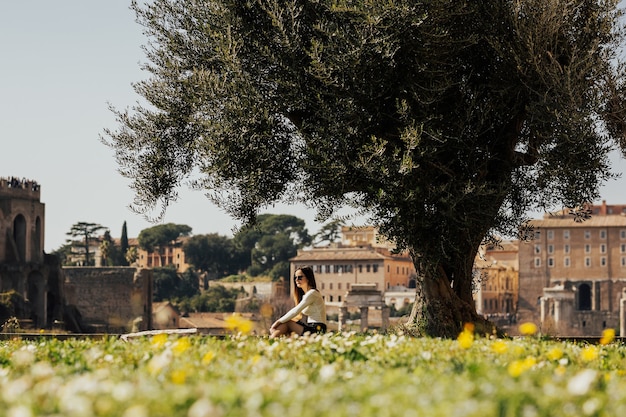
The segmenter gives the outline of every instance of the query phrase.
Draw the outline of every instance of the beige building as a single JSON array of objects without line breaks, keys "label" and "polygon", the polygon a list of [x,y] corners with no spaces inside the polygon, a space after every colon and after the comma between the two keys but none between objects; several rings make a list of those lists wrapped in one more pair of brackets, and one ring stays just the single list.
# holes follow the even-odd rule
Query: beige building
[{"label": "beige building", "polygon": [[[401,293],[402,300],[409,299],[413,302],[415,295],[415,267],[408,253],[398,254],[392,254],[389,242],[380,242],[374,227],[342,227],[342,242],[326,247],[308,249],[299,251],[296,257],[290,259],[291,267],[291,276],[295,274],[295,269],[302,266],[309,266],[313,268],[318,288],[326,300],[327,306],[338,307],[345,299],[346,294],[354,284],[375,284],[375,289],[384,293],[390,292]],[[397,301],[398,297],[393,296],[393,303]]]},{"label": "beige building", "polygon": [[187,264],[183,248],[184,242],[190,238],[187,237],[180,237],[177,240],[166,246],[154,248],[156,249],[151,252],[141,249],[138,245],[137,239],[129,239],[129,246],[137,246],[137,258],[136,263],[139,268],[148,268],[163,267],[171,265],[174,265],[179,273],[185,272],[189,268],[189,264]]},{"label": "beige building", "polygon": [[605,328],[620,329],[620,323],[624,323],[622,303],[623,292],[626,287],[626,206],[607,206],[604,201],[602,205],[590,206],[592,217],[584,221],[577,222],[565,212],[545,216],[540,220],[531,221],[534,231],[533,239],[519,244],[520,290],[518,312],[518,322],[531,321],[541,325],[543,333],[570,336],[599,336]]}]

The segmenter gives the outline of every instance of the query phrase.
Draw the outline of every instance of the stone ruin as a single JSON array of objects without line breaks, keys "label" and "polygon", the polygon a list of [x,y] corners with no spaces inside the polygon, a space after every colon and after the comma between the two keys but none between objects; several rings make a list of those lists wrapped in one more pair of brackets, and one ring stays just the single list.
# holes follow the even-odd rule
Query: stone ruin
[{"label": "stone ruin", "polygon": [[369,326],[368,317],[370,308],[375,308],[381,310],[382,326],[382,330],[385,330],[389,324],[390,309],[385,303],[383,293],[376,289],[376,284],[352,284],[350,289],[347,293],[339,309],[339,320],[338,329],[340,332],[345,325],[348,311],[349,308],[359,308],[361,315],[361,323],[360,327],[361,331],[366,331]]}]

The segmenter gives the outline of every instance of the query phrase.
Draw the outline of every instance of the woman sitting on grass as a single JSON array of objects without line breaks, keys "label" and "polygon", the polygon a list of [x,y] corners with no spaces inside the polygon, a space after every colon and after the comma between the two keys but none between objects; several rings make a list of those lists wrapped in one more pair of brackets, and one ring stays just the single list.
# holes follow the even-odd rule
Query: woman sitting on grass
[{"label": "woman sitting on grass", "polygon": [[[326,316],[325,303],[321,293],[317,290],[313,270],[309,267],[302,267],[295,270],[293,295],[296,306],[289,311],[275,322],[270,329],[270,337],[273,338],[280,336],[293,334],[302,335],[307,332],[314,333],[324,333],[326,330]],[[297,321],[292,320],[302,313],[307,316],[306,322],[301,320]]]}]

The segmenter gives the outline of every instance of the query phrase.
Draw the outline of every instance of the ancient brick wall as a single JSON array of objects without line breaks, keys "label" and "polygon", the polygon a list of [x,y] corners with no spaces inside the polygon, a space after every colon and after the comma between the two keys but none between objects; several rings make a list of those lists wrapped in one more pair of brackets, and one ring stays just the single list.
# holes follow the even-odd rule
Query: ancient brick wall
[{"label": "ancient brick wall", "polygon": [[152,293],[152,270],[129,267],[64,267],[66,304],[76,306],[81,315],[84,322],[95,327],[97,331],[114,333],[147,330],[151,329]]}]

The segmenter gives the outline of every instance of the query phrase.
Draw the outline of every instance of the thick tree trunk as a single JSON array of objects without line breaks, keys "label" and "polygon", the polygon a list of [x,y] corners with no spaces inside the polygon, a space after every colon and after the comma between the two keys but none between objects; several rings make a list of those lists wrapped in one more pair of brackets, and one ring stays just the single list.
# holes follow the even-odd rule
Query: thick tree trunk
[{"label": "thick tree trunk", "polygon": [[495,327],[485,319],[477,314],[472,296],[471,283],[471,270],[466,276],[457,276],[455,280],[450,280],[443,266],[427,269],[436,272],[431,274],[418,270],[416,290],[416,299],[407,324],[415,326],[419,334],[423,336],[451,338],[456,338],[462,330],[465,323],[472,323],[475,327],[476,331],[483,334],[490,334],[496,331]]}]

